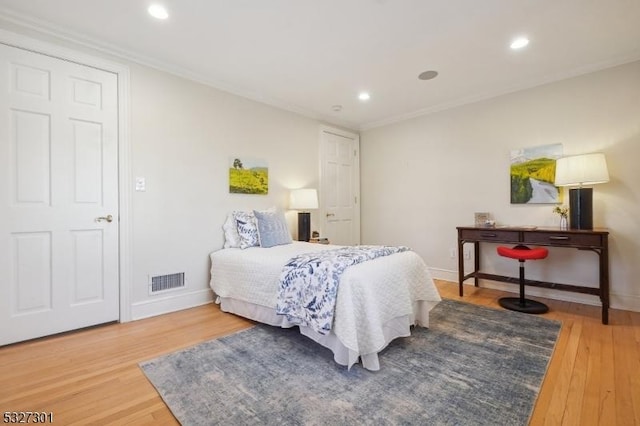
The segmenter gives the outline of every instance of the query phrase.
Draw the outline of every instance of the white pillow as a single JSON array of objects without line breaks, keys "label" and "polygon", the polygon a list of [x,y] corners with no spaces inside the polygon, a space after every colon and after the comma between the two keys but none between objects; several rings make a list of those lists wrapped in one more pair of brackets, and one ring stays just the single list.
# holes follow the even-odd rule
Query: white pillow
[{"label": "white pillow", "polygon": [[241,243],[240,237],[237,230],[236,220],[235,219],[233,213],[229,213],[227,218],[222,228],[223,228],[225,241],[223,248],[239,248]]}]

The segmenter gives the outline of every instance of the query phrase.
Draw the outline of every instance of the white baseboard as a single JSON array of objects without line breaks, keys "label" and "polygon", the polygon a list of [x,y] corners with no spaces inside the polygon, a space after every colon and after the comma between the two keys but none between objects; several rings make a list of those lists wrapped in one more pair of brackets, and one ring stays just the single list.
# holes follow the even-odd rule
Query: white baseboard
[{"label": "white baseboard", "polygon": [[458,272],[456,271],[442,269],[429,267],[429,270],[433,278],[436,279],[457,283],[458,281]]},{"label": "white baseboard", "polygon": [[213,293],[210,288],[186,293],[178,293],[171,295],[158,296],[157,298],[140,302],[133,303],[131,307],[131,316],[132,320],[136,320],[155,316],[177,311],[194,307],[210,303],[213,301]]},{"label": "white baseboard", "polygon": [[[601,306],[600,298],[597,296],[543,288],[527,287],[525,293],[533,296],[597,306]],[[640,296],[624,295],[610,292],[610,308],[638,312],[640,312]],[[451,282],[458,283],[458,271],[447,270],[436,268],[429,268],[433,278]],[[514,293],[518,293],[518,287],[511,284],[487,280],[479,280],[479,286]],[[465,285],[473,285],[472,280],[466,280]]]},{"label": "white baseboard", "polygon": [[[167,295],[150,300],[133,303],[131,307],[131,320],[136,320],[151,317],[211,303],[213,299],[213,293],[209,288],[187,293],[178,293],[174,295]],[[541,288],[527,287],[527,294],[534,296],[596,306],[600,306],[600,299],[596,296]],[[637,312],[640,312],[640,296],[610,293],[610,308]],[[454,283],[458,283],[458,272],[436,268],[429,268],[433,278]],[[480,280],[480,286],[482,287],[500,290],[517,294],[517,286],[505,283],[486,280]],[[472,286],[472,282],[469,280],[464,284]]]},{"label": "white baseboard", "polygon": [[640,312],[640,296],[634,295],[630,295],[610,294],[610,304],[611,308],[629,311]]}]

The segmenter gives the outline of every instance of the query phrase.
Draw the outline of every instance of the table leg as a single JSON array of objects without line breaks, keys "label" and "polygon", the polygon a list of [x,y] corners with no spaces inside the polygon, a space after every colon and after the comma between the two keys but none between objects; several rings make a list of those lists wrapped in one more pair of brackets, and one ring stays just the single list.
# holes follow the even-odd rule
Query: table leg
[{"label": "table leg", "polygon": [[605,245],[599,254],[600,259],[599,263],[600,265],[599,270],[600,268],[600,296],[602,304],[602,324],[607,325],[609,321],[608,314],[609,306],[610,302],[609,295],[609,276],[608,253],[608,248],[605,241]]},{"label": "table leg", "polygon": [[463,295],[463,287],[464,267],[464,258],[463,253],[464,245],[464,241],[458,239],[458,254],[459,288],[459,296],[462,297]]},{"label": "table leg", "polygon": [[[475,243],[474,241],[474,272],[477,273],[480,269],[480,243],[476,241]],[[474,283],[475,287],[479,287],[479,280],[477,276],[475,276],[474,279]]]}]

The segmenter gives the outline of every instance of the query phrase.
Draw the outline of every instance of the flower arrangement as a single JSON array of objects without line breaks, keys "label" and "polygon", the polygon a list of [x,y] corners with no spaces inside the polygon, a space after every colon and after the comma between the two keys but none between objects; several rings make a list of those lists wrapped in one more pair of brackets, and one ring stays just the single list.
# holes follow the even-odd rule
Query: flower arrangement
[{"label": "flower arrangement", "polygon": [[560,206],[558,205],[554,207],[553,212],[558,214],[560,217],[560,228],[564,230],[568,228],[568,217],[569,207],[565,206]]},{"label": "flower arrangement", "polygon": [[553,212],[558,214],[562,217],[566,218],[568,215],[569,208],[566,206],[555,206],[553,210]]}]

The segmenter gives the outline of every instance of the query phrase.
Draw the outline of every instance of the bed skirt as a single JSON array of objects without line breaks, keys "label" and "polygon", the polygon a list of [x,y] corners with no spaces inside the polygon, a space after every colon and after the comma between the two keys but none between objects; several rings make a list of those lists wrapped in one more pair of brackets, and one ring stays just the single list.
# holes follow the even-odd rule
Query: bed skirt
[{"label": "bed skirt", "polygon": [[[411,326],[417,325],[428,328],[429,322],[429,311],[439,302],[421,300],[414,302],[412,314],[392,318],[383,325],[382,332],[385,338],[384,344],[374,352],[365,354],[359,353],[358,348],[350,348],[344,345],[333,332],[323,335],[309,327],[299,326],[301,334],[313,340],[319,344],[333,351],[335,362],[350,368],[360,360],[365,369],[375,371],[380,369],[378,353],[384,349],[391,341],[399,337],[408,337],[411,332]],[[285,316],[276,314],[275,309],[226,297],[217,297],[216,301],[220,306],[222,311],[232,313],[261,323],[284,328],[298,326],[288,321]]]}]

